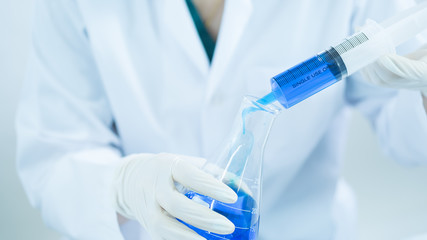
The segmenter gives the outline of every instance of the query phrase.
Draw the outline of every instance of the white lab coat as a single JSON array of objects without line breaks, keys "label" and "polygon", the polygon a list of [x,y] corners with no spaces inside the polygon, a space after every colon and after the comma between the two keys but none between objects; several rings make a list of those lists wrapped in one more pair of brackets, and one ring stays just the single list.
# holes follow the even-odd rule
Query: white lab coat
[{"label": "white lab coat", "polygon": [[[70,239],[123,239],[111,202],[110,187],[113,172],[123,156],[133,153],[147,152],[154,153],[166,152],[208,157],[226,137],[243,95],[248,94],[260,97],[269,92],[269,78],[339,41],[348,35],[368,17],[381,21],[397,10],[405,0],[340,0],[310,0],[288,1],[234,0],[226,1],[224,16],[213,61],[211,66],[183,0],[37,0],[31,58],[17,118],[18,140],[18,171],[31,203],[39,208],[46,223]],[[386,152],[397,160],[408,163],[419,163],[427,159],[427,120],[419,92],[385,90],[365,84],[358,75],[339,83],[282,113],[276,121],[266,147],[260,239],[350,239],[355,236],[353,231],[340,227],[346,211],[337,207],[347,205],[335,200],[341,195],[337,193],[349,106],[357,108],[370,120]],[[121,229],[129,239],[150,239],[131,235],[145,234],[139,225],[130,223]]]}]

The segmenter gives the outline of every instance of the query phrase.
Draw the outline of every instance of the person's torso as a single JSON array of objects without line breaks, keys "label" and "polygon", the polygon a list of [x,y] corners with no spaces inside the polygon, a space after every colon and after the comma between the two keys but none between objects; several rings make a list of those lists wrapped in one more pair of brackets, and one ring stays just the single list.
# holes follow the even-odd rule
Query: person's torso
[{"label": "person's torso", "polygon": [[[123,1],[79,1],[96,61],[111,105],[124,153],[150,152],[155,153],[166,152],[209,157],[227,136],[243,96],[247,94],[262,97],[270,91],[270,78],[336,43],[352,32],[350,24],[353,15],[354,1],[316,1],[312,0],[292,1],[259,1],[235,0],[226,2],[223,19],[213,60],[210,66],[185,2],[172,0],[146,1],[133,0]],[[330,207],[338,174],[338,160],[343,143],[341,136],[345,117],[344,110],[344,94],[345,82],[342,81],[288,110],[284,110],[274,123],[265,151],[262,221],[261,227],[263,239],[296,239],[305,239],[316,234],[319,239],[329,239],[333,233]],[[294,226],[300,225],[306,225],[305,230]],[[304,208],[311,205],[311,209]]]}]

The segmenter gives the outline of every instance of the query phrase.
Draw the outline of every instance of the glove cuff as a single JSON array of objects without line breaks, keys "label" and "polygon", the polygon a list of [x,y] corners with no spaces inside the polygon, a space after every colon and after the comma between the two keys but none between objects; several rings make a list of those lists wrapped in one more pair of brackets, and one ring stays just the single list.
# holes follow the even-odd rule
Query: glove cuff
[{"label": "glove cuff", "polygon": [[137,169],[139,164],[144,164],[144,160],[151,158],[154,154],[139,154],[137,155],[131,155],[124,158],[122,163],[116,170],[112,184],[112,200],[114,208],[116,212],[125,217],[129,219],[138,219],[138,216],[133,215],[128,202],[130,198],[140,198],[134,195],[140,191],[135,191],[140,187],[131,176],[134,170]]},{"label": "glove cuff", "polygon": [[122,164],[117,168],[115,172],[114,177],[111,188],[112,188],[112,192],[111,190],[112,195],[111,197],[113,206],[117,213],[128,219],[135,219],[132,215],[128,214],[126,210],[122,205],[124,204],[123,195],[123,190],[124,192],[123,186],[124,182],[125,172],[132,159],[127,159],[125,158]]}]

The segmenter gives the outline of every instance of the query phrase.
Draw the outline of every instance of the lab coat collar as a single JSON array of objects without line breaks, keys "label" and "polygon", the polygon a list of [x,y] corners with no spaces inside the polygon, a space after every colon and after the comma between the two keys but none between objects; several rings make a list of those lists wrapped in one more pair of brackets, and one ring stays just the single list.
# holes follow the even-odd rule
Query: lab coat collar
[{"label": "lab coat collar", "polygon": [[215,51],[211,67],[205,51],[188,9],[184,0],[180,1],[172,0],[164,0],[164,16],[164,22],[168,28],[168,31],[189,58],[194,65],[208,80],[208,85],[207,100],[211,97],[222,78],[244,32],[252,12],[252,0],[235,0],[225,1],[223,17]]},{"label": "lab coat collar", "polygon": [[207,76],[209,72],[209,61],[193,21],[190,13],[186,4],[184,0],[179,1],[175,0],[164,0],[162,6],[164,9],[163,20],[167,29],[168,33],[171,37],[175,39],[179,47],[183,48],[183,52],[188,56],[190,60],[195,66],[202,74],[202,76]]},{"label": "lab coat collar", "polygon": [[224,12],[216,47],[209,76],[207,98],[210,99],[219,85],[228,66],[236,50],[249,21],[252,11],[252,0],[231,0],[225,2]]}]

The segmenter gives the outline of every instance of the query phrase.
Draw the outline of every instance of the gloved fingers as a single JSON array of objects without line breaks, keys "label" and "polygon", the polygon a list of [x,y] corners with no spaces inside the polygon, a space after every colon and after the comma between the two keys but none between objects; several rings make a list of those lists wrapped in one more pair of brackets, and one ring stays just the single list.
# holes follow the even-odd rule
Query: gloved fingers
[{"label": "gloved fingers", "polygon": [[176,219],[167,213],[159,204],[155,204],[153,207],[155,214],[150,215],[148,223],[149,227],[145,227],[147,232],[153,240],[164,240],[187,239],[198,239],[205,240],[205,238],[198,238],[201,237],[190,229],[176,221]]},{"label": "gloved fingers", "polygon": [[399,89],[405,89],[421,91],[424,95],[427,90],[427,44],[419,49],[405,56],[401,56],[394,54],[387,55],[379,59],[374,63],[365,68],[362,72],[366,79],[370,82],[377,85],[387,87]]},{"label": "gloved fingers", "polygon": [[216,179],[211,175],[207,173],[193,165],[179,159],[174,163],[172,170],[172,175],[174,180],[187,188],[192,190],[198,193],[203,195],[208,196],[222,202],[229,203],[233,203],[237,201],[237,194],[229,187],[227,185]]},{"label": "gloved fingers", "polygon": [[171,191],[166,191],[158,192],[157,197],[157,201],[162,208],[172,216],[198,228],[208,231],[213,232],[220,234],[231,234],[234,230],[234,224],[222,215],[213,211],[207,207],[193,201],[188,198],[184,195],[180,193],[175,190]]},{"label": "gloved fingers", "polygon": [[190,156],[180,155],[175,155],[180,161],[184,161],[193,165],[200,169],[201,168],[204,166],[207,161],[207,160],[203,158]]},{"label": "gloved fingers", "polygon": [[405,57],[393,54],[380,58],[377,62],[379,65],[387,70],[392,74],[395,75],[395,78],[389,78],[392,79],[398,79],[400,78],[406,80],[406,82],[414,82],[414,84],[419,83],[426,82],[427,85],[427,61],[415,60]]},{"label": "gloved fingers", "polygon": [[362,70],[362,73],[365,79],[372,83],[376,85],[382,86],[384,85],[381,79],[381,78],[376,70],[377,68],[378,70],[378,65],[376,62],[366,67]]},{"label": "gloved fingers", "polygon": [[[384,57],[380,59],[376,62],[365,68],[362,72],[366,79],[370,82],[377,85],[386,87],[399,89],[403,88],[405,89],[416,90],[425,89],[427,86],[427,79],[419,75],[423,75],[424,67],[415,65],[415,71],[413,64],[409,63],[412,66],[405,67],[399,63],[403,58],[407,65],[408,61],[414,61],[399,56],[395,56],[391,57],[390,55]],[[399,57],[399,60],[394,59]],[[417,62],[418,65],[421,62]]]},{"label": "gloved fingers", "polygon": [[160,239],[169,240],[206,240],[206,239],[187,227],[183,224],[179,222],[174,218],[170,216],[165,212],[164,213],[164,214],[159,215],[159,218],[156,225],[155,224],[156,232],[160,234],[162,238]]}]

